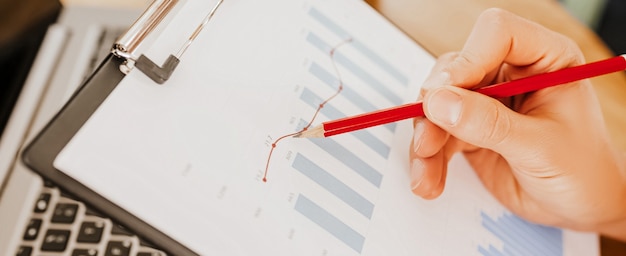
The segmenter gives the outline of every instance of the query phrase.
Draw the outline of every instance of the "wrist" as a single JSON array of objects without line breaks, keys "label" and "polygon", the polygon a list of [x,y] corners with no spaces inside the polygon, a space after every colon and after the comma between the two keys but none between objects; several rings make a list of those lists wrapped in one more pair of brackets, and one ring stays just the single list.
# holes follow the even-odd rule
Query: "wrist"
[{"label": "wrist", "polygon": [[622,152],[621,155],[619,169],[622,178],[622,182],[623,186],[618,190],[621,196],[621,201],[616,203],[615,208],[617,211],[617,218],[610,222],[605,223],[599,226],[597,231],[601,234],[614,239],[620,240],[626,242],[626,152]]},{"label": "wrist", "polygon": [[619,221],[615,223],[610,223],[605,225],[599,232],[600,234],[610,238],[626,242],[626,218],[625,220]]}]

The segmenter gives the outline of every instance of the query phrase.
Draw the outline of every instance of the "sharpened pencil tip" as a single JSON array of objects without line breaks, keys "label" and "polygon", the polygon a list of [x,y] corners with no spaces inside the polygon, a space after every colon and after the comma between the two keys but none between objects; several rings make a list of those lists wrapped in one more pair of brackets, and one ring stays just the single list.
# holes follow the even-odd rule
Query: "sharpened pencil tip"
[{"label": "sharpened pencil tip", "polygon": [[324,130],[322,125],[304,130],[294,135],[293,138],[320,138],[324,137]]}]

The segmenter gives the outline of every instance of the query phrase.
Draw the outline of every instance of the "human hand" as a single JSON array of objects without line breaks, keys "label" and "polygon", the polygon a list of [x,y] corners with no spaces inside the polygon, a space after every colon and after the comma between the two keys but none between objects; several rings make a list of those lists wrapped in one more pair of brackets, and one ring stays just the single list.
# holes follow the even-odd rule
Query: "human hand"
[{"label": "human hand", "polygon": [[460,52],[446,54],[440,57],[423,87],[424,110],[427,118],[415,120],[415,129],[410,151],[412,192],[428,200],[438,197],[444,189],[448,161],[455,152],[462,152],[486,188],[505,206],[518,215],[532,222],[580,230],[605,232],[618,237],[613,228],[618,224],[626,228],[626,200],[625,155],[613,147],[605,127],[601,111],[591,84],[586,80],[541,90],[536,92],[499,100],[468,90],[491,84],[520,78],[583,64],[583,57],[576,44],[566,37],[503,10],[489,9],[480,16],[466,44]]}]

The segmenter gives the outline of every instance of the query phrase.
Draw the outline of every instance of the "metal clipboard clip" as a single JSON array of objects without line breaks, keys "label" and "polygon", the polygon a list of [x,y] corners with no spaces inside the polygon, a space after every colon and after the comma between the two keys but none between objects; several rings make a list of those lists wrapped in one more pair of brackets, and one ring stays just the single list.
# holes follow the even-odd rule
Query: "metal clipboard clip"
[{"label": "metal clipboard clip", "polygon": [[179,0],[154,0],[151,4],[135,22],[115,43],[112,49],[112,53],[126,60],[125,64],[120,67],[121,71],[127,74],[131,70],[135,67],[137,68],[154,81],[159,84],[165,83],[170,77],[178,65],[181,57],[202,30],[208,23],[224,0],[218,1],[203,20],[193,32],[179,50],[176,55],[170,54],[162,66],[155,63],[146,56],[142,54],[137,58],[136,53],[137,49],[142,42],[163,20],[179,2]]}]

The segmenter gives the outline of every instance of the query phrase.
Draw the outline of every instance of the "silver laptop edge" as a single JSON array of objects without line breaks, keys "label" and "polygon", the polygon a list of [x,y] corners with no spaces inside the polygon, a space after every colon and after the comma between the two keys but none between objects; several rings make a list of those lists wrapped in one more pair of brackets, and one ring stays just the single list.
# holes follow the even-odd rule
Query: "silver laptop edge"
[{"label": "silver laptop edge", "polygon": [[14,255],[24,232],[35,203],[43,186],[43,181],[40,177],[24,167],[18,160],[20,150],[51,118],[98,63],[102,59],[94,59],[94,52],[107,51],[112,45],[99,45],[105,28],[119,28],[121,32],[130,25],[142,11],[138,9],[115,9],[78,6],[65,6],[56,24],[50,27],[39,51],[3,134],[0,138],[0,228],[0,255]]}]

